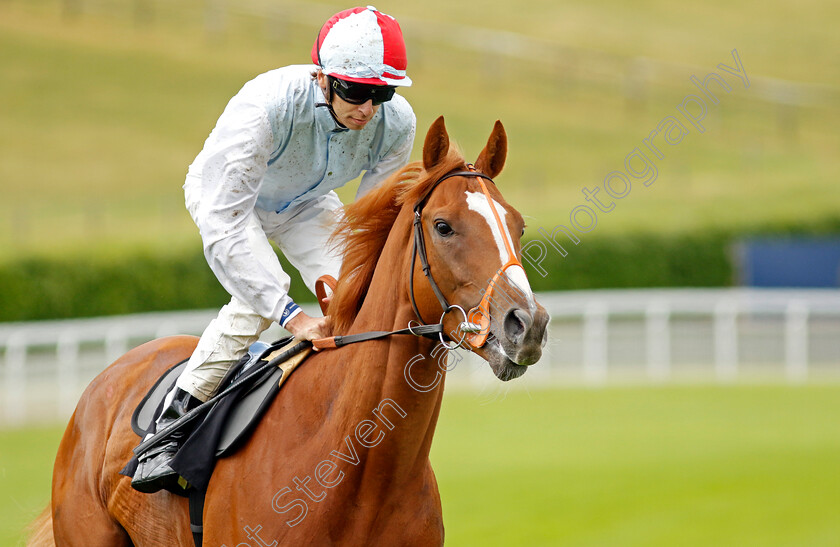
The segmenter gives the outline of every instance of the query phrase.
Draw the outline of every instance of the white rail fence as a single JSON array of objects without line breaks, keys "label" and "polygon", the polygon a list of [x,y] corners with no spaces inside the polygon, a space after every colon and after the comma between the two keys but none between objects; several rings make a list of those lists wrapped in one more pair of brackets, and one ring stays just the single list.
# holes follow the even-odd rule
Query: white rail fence
[{"label": "white rail fence", "polygon": [[[722,290],[644,290],[541,293],[539,299],[553,317],[544,358],[521,379],[500,387],[487,366],[472,355],[462,360],[449,375],[449,386],[488,390],[554,385],[598,385],[627,382],[840,381],[840,290],[770,290],[726,289]],[[216,310],[146,314],[104,318],[0,324],[0,425],[12,426],[68,418],[84,388],[105,366],[136,345],[170,334],[199,334],[217,311]],[[279,337],[283,331],[275,326],[262,337],[267,340]]]}]

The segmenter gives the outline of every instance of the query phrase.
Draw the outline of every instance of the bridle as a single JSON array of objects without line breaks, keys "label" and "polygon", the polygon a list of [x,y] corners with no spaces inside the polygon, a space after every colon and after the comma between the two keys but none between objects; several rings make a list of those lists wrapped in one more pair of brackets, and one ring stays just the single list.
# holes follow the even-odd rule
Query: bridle
[{"label": "bridle", "polygon": [[[493,182],[492,178],[475,170],[473,164],[466,164],[468,171],[459,170],[447,173],[430,186],[414,205],[414,220],[413,224],[414,236],[411,267],[409,277],[411,304],[420,322],[412,326],[413,319],[406,328],[395,331],[372,331],[349,335],[342,335],[302,342],[302,344],[310,344],[317,350],[333,349],[356,343],[384,338],[394,335],[413,335],[437,339],[450,350],[459,349],[465,342],[472,348],[480,348],[485,344],[490,332],[490,307],[495,286],[508,268],[515,266],[522,268],[522,264],[517,258],[507,232],[483,179]],[[422,209],[433,190],[444,180],[457,176],[476,177],[489,204],[509,256],[508,260],[496,273],[488,285],[479,304],[468,312],[458,305],[451,305],[432,276],[431,270],[427,255],[422,225]],[[418,256],[425,275],[443,311],[438,323],[426,324],[417,306],[414,291],[414,270]],[[453,310],[461,311],[464,319],[457,328],[464,335],[449,345],[444,338],[443,321],[446,314]]]},{"label": "bridle", "polygon": [[[413,279],[416,260],[419,256],[422,269],[443,311],[439,323],[442,327],[445,315],[453,310],[459,310],[465,318],[458,328],[463,334],[454,346],[450,346],[444,342],[442,332],[440,336],[441,341],[451,349],[459,348],[465,341],[473,348],[482,347],[486,342],[490,328],[490,307],[495,286],[509,268],[515,266],[523,267],[517,258],[507,231],[484,181],[487,180],[495,184],[492,178],[477,171],[472,164],[467,164],[467,171],[460,170],[448,173],[432,184],[414,205],[414,240],[410,273],[410,299],[415,313],[422,323],[424,322],[416,303]],[[496,273],[488,285],[479,304],[467,313],[461,306],[449,304],[432,275],[427,255],[421,217],[422,209],[433,190],[444,180],[457,176],[475,177],[479,183],[482,191],[488,202],[498,227],[509,257],[507,261]]]}]

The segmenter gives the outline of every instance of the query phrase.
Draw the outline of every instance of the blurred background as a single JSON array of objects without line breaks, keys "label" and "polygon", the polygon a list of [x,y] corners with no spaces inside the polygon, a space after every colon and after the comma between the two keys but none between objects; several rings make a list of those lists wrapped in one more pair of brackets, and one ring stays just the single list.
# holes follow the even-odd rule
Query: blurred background
[{"label": "blurred background", "polygon": [[[451,374],[432,456],[442,495],[448,545],[839,545],[840,541],[840,423],[840,62],[840,4],[829,2],[554,2],[451,2],[379,2],[375,7],[398,18],[406,36],[413,87],[401,91],[416,111],[419,134],[412,159],[419,159],[424,131],[440,115],[469,160],[478,156],[496,119],[503,120],[511,143],[507,166],[496,182],[527,220],[528,276],[553,318],[545,357],[519,381],[499,385],[486,366],[466,357]],[[252,77],[281,65],[306,63],[319,25],[349,3],[251,0],[0,0],[0,544],[19,545],[26,525],[48,501],[52,461],[65,424],[86,384],[117,356],[148,339],[172,333],[199,333],[227,299],[204,261],[196,228],[183,207],[182,178],[228,100]],[[614,171],[624,172],[632,187],[607,213],[584,194],[600,187],[599,199],[609,203],[603,180]],[[656,166],[656,180],[645,186],[642,159],[626,160],[637,147]],[[699,116],[699,103],[684,102],[693,94],[706,108],[701,133],[679,108]],[[736,68],[735,49],[750,85],[718,65]],[[300,302],[314,301],[297,282],[292,294]],[[346,203],[356,194],[353,182],[339,192]],[[705,79],[714,71],[730,88]]]}]

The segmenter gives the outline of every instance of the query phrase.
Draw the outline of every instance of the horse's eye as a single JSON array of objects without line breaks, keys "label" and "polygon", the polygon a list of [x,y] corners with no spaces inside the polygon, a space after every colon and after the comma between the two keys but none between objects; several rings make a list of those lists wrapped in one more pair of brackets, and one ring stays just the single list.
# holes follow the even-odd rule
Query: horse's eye
[{"label": "horse's eye", "polygon": [[525,233],[525,228],[527,227],[523,226],[521,232],[520,238],[524,237]]},{"label": "horse's eye", "polygon": [[435,221],[435,228],[438,233],[439,234],[444,237],[448,237],[454,233],[454,231],[449,224],[441,220]]}]

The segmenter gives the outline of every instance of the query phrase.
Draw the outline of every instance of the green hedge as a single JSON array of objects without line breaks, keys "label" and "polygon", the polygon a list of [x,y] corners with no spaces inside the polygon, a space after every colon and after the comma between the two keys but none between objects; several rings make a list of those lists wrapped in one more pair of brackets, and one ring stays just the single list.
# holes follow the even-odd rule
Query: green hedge
[{"label": "green hedge", "polygon": [[733,237],[721,234],[668,236],[640,234],[620,237],[582,239],[577,246],[571,243],[562,245],[568,254],[564,257],[543,239],[545,256],[536,267],[537,247],[533,246],[525,252],[535,260],[522,259],[532,287],[536,291],[608,288],[679,287],[711,287],[732,285],[734,278],[734,267],[729,251]]},{"label": "green hedge", "polygon": [[[539,239],[547,253],[538,268],[523,259],[532,286],[536,291],[611,288],[689,287],[713,287],[732,286],[736,281],[736,265],[733,250],[735,242],[753,237],[823,236],[840,234],[840,217],[831,217],[788,224],[778,222],[772,225],[754,227],[746,230],[730,231],[709,229],[698,233],[680,234],[654,234],[644,233],[605,237],[580,237],[579,245],[575,245],[561,233],[556,237],[568,254],[564,257],[545,239]],[[535,250],[530,253],[533,258],[539,253]],[[524,250],[529,242],[523,242]],[[543,278],[540,271],[547,273]]]},{"label": "green hedge", "polygon": [[[136,255],[120,258],[104,255],[68,258],[29,258],[0,264],[0,321],[12,321],[93,316],[167,310],[213,308],[220,307],[230,299],[208,268],[202,253],[198,250],[182,254],[141,252]],[[730,233],[705,232],[681,235],[635,234],[620,236],[583,238],[578,245],[564,245],[569,254],[565,257],[541,240],[548,251],[539,266],[548,274],[542,277],[534,266],[524,260],[533,289],[540,291],[580,289],[645,287],[708,287],[733,285],[735,270],[730,250],[738,236]],[[786,227],[751,232],[757,235],[840,233],[840,220],[817,225]],[[292,276],[292,297],[299,302],[314,302],[314,298],[303,285],[293,268],[281,257],[284,267]]]},{"label": "green hedge", "polygon": [[[0,264],[0,321],[13,321],[96,316],[155,311],[214,308],[223,306],[230,298],[214,276],[199,249],[195,252],[180,254],[163,254],[143,252],[135,256],[99,256],[65,258],[28,258]],[[292,297],[301,302],[315,300],[291,267],[282,259],[285,269],[292,277]]]}]

